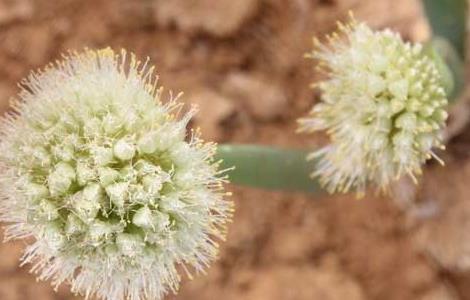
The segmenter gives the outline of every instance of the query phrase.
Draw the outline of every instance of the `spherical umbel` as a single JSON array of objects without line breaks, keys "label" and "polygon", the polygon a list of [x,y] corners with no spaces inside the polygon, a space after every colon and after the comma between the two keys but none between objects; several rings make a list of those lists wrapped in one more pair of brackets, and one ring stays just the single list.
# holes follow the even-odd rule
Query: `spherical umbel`
[{"label": "spherical umbel", "polygon": [[318,176],[321,183],[330,192],[345,192],[354,188],[359,194],[363,194],[366,186],[370,181],[383,190],[387,190],[391,182],[406,174],[410,176],[416,181],[416,176],[421,174],[422,164],[428,159],[437,156],[432,152],[433,147],[443,147],[440,134],[447,117],[446,109],[447,100],[440,76],[434,62],[426,56],[420,44],[411,44],[403,41],[399,35],[388,30],[380,31],[373,31],[364,24],[353,20],[347,25],[340,24],[341,36],[336,33],[329,37],[326,45],[314,40],[316,48],[309,56],[319,61],[319,69],[326,73],[327,79],[316,84],[322,93],[321,102],[315,105],[308,117],[299,120],[301,132],[326,131],[330,139],[330,144],[311,154],[310,158],[317,158],[316,169],[312,176]]},{"label": "spherical umbel", "polygon": [[6,228],[6,239],[26,239],[29,243],[22,262],[33,264],[32,271],[38,274],[40,279],[51,279],[56,286],[65,281],[70,283],[73,291],[88,297],[96,296],[109,300],[129,300],[159,299],[170,290],[176,292],[180,279],[176,266],[183,265],[185,270],[203,271],[217,256],[217,240],[224,237],[226,224],[231,218],[232,202],[223,198],[227,195],[221,186],[225,180],[213,158],[216,146],[202,141],[196,131],[186,138],[186,126],[195,110],[178,117],[181,106],[174,98],[163,104],[161,100],[162,89],[158,87],[152,68],[137,61],[133,55],[116,54],[110,49],[73,54],[42,72],[32,74],[24,83],[19,98],[14,104],[14,112],[6,116],[1,123],[0,143],[1,187],[0,218],[9,224]]}]

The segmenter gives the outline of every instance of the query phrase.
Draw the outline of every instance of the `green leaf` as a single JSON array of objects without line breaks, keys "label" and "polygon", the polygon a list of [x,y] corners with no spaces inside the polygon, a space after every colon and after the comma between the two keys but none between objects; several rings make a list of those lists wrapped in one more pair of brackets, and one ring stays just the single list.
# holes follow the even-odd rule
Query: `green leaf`
[{"label": "green leaf", "polygon": [[467,0],[423,0],[423,5],[434,36],[439,36],[444,38],[449,41],[463,60],[464,55],[466,28]]},{"label": "green leaf", "polygon": [[222,160],[221,168],[226,168],[235,167],[235,169],[228,172],[229,179],[233,184],[245,185],[260,188],[275,190],[284,190],[310,192],[320,192],[321,190],[317,181],[310,178],[310,174],[313,168],[312,162],[306,160],[307,151],[299,150],[291,150],[255,145],[234,145],[226,144],[224,145],[219,145],[216,157]]}]

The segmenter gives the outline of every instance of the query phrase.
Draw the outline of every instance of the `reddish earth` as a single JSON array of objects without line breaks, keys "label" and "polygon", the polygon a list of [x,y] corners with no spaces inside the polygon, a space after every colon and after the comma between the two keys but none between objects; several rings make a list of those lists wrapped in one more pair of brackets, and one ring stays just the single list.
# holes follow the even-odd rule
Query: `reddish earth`
[{"label": "reddish earth", "polygon": [[[311,36],[325,34],[334,29],[336,20],[345,20],[348,10],[353,10],[357,18],[376,28],[390,27],[401,32],[406,39],[425,40],[430,34],[417,0],[236,0],[140,0],[136,1],[72,0],[0,0],[0,110],[7,111],[9,98],[17,92],[16,83],[33,69],[43,66],[67,50],[110,46],[117,49],[124,48],[142,57],[148,56],[157,67],[162,82],[168,89],[185,91],[185,101],[201,106],[194,125],[201,127],[205,138],[222,142],[243,142],[295,147],[312,147],[325,140],[322,136],[303,136],[295,134],[296,118],[304,115],[319,97],[307,85],[317,77],[312,63],[302,57],[311,48]],[[370,196],[357,201],[353,195],[323,196],[273,192],[230,186],[237,209],[226,243],[222,245],[220,258],[205,276],[183,282],[180,293],[167,299],[207,300],[211,299],[330,300],[389,300],[396,299],[425,300],[470,299],[470,184],[469,135],[456,131],[444,156],[446,168],[430,163],[417,191],[405,181],[399,187],[395,197]],[[22,245],[9,243],[0,245],[0,300],[42,300],[77,299],[69,294],[66,285],[56,294],[47,283],[37,283],[25,268],[17,267]]]}]

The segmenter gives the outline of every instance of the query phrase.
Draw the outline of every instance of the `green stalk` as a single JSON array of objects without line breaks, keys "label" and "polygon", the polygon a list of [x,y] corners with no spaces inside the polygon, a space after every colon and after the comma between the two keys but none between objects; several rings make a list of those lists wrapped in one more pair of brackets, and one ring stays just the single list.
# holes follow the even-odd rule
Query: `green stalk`
[{"label": "green stalk", "polygon": [[307,152],[303,150],[293,150],[277,148],[267,146],[251,145],[236,145],[227,144],[223,145],[219,145],[216,157],[222,160],[221,168],[227,168],[236,167],[228,173],[229,178],[232,183],[254,187],[275,190],[314,192],[316,193],[321,191],[318,182],[310,177],[313,167],[312,162],[306,161]]},{"label": "green stalk", "polygon": [[448,97],[451,104],[457,99],[465,84],[464,71],[467,9],[468,7],[467,0],[422,0],[423,5],[427,18],[432,30],[433,37],[426,45],[429,54],[437,63],[443,78],[443,82],[447,89]]},{"label": "green stalk", "polygon": [[467,0],[423,0],[422,2],[434,37],[441,37],[447,40],[454,48],[460,56],[461,59],[464,59],[465,47],[466,25],[467,5]]}]

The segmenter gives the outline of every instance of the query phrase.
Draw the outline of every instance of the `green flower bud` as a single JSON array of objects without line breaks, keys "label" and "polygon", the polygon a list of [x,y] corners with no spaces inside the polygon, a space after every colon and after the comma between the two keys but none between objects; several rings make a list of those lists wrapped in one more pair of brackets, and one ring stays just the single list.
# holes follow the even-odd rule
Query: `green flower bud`
[{"label": "green flower bud", "polygon": [[121,160],[129,160],[133,158],[135,154],[135,147],[131,144],[124,140],[120,140],[113,146],[114,155]]}]

